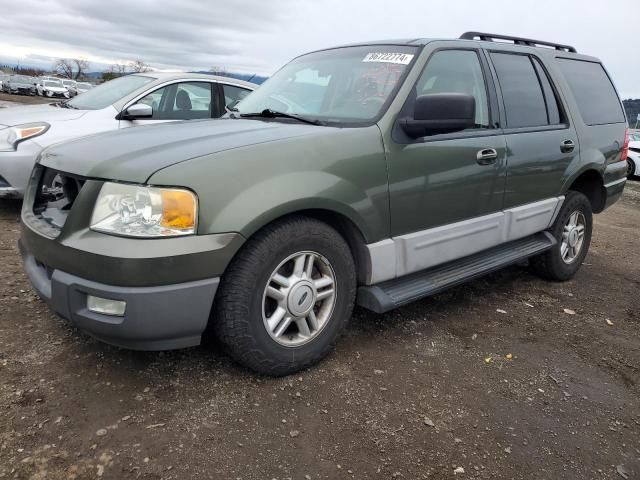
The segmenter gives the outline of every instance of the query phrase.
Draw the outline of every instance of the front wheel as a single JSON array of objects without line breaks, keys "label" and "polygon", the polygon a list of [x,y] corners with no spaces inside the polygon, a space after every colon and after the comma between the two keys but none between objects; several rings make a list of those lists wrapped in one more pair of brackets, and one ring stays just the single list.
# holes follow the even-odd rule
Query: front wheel
[{"label": "front wheel", "polygon": [[549,232],[557,239],[557,244],[551,249],[546,252],[531,259],[531,266],[535,272],[544,278],[559,281],[565,281],[571,279],[580,268],[588,252],[591,240],[593,222],[591,205],[588,199],[584,194],[574,191],[568,191],[563,204]]},{"label": "front wheel", "polygon": [[292,217],[266,227],[247,242],[224,274],[214,306],[212,325],[215,334],[233,359],[259,373],[275,376],[287,375],[315,364],[328,354],[351,316],[356,292],[355,267],[349,246],[338,232],[328,225],[307,217]]},{"label": "front wheel", "polygon": [[627,160],[627,178],[630,178],[634,177],[636,169],[635,163],[629,158]]}]

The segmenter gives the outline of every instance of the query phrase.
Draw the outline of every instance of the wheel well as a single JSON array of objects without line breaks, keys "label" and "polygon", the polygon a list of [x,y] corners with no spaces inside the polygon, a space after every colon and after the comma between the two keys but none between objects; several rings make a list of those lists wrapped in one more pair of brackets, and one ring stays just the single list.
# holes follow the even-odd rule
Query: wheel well
[{"label": "wheel well", "polygon": [[273,220],[274,222],[293,215],[301,215],[316,219],[329,225],[335,229],[346,241],[352,253],[355,265],[358,284],[364,284],[368,278],[370,266],[369,253],[366,247],[367,242],[364,236],[358,227],[347,217],[334,211],[319,209],[308,209],[304,210],[299,210]]},{"label": "wheel well", "polygon": [[570,186],[569,190],[577,191],[584,194],[589,199],[593,213],[598,213],[602,212],[605,206],[606,198],[606,193],[601,175],[596,170],[588,170],[580,175]]}]

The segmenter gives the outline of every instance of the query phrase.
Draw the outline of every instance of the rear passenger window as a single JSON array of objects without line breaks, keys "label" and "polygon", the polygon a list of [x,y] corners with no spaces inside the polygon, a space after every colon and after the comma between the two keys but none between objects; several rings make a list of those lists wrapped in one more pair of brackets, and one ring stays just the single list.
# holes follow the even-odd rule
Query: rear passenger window
[{"label": "rear passenger window", "polygon": [[544,94],[534,66],[529,56],[525,55],[498,53],[492,52],[491,58],[496,70],[506,112],[506,124],[510,128],[545,126],[549,124]]},{"label": "rear passenger window", "polygon": [[596,62],[559,58],[557,62],[567,81],[575,99],[584,122],[588,125],[594,125],[612,123],[624,123],[625,119],[620,102],[612,83],[601,64]]}]

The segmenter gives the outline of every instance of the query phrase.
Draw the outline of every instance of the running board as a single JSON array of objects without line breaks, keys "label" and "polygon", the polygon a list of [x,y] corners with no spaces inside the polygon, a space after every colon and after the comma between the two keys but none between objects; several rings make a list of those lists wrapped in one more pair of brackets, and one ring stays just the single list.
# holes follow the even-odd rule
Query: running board
[{"label": "running board", "polygon": [[440,292],[446,289],[514,264],[550,249],[558,242],[549,232],[542,232],[535,235],[503,244],[473,255],[456,260],[419,272],[383,282],[375,285],[358,287],[357,304],[377,313],[383,313],[414,301]]}]

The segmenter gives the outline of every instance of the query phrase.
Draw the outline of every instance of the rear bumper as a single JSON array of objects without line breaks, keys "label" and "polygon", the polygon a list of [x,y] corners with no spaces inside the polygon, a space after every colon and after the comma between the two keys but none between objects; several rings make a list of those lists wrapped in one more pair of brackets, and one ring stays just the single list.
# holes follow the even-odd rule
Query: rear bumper
[{"label": "rear bumper", "polygon": [[[219,277],[176,284],[147,287],[121,287],[95,282],[55,269],[51,269],[39,262],[20,244],[20,249],[23,259],[25,272],[37,293],[55,312],[92,336],[106,343],[135,350],[168,350],[198,345],[208,322],[210,312],[219,283]],[[87,295],[127,302],[124,316],[113,316],[93,312],[87,309]]]}]

